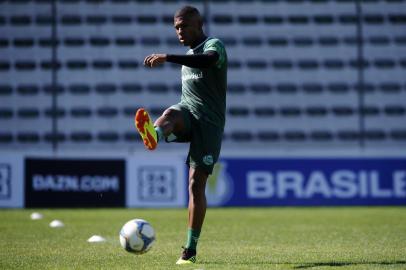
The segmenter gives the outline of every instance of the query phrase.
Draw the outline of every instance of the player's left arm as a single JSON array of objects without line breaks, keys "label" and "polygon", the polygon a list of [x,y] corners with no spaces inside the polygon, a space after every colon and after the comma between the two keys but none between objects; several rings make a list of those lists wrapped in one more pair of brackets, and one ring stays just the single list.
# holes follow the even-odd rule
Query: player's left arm
[{"label": "player's left arm", "polygon": [[161,64],[165,62],[170,62],[190,67],[195,68],[208,68],[214,66],[218,61],[220,57],[216,51],[212,50],[207,50],[200,54],[183,55],[161,54],[152,54],[146,57],[144,61],[144,65],[150,67],[154,67]]}]

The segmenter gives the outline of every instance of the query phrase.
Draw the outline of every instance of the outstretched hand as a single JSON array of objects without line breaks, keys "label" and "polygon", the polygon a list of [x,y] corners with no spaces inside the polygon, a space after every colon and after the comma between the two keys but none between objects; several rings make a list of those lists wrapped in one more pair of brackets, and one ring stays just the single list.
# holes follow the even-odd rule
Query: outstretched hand
[{"label": "outstretched hand", "polygon": [[151,67],[155,67],[166,62],[167,55],[165,54],[150,54],[152,55],[148,55],[144,60],[144,65],[153,68]]}]

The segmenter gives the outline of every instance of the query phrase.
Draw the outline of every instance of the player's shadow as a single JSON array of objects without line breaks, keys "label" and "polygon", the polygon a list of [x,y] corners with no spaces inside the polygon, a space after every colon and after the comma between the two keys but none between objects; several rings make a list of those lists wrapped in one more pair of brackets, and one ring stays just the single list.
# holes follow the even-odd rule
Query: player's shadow
[{"label": "player's shadow", "polygon": [[329,266],[334,267],[344,266],[355,265],[405,265],[406,261],[374,261],[370,262],[366,261],[361,261],[363,262],[321,262],[307,263],[303,263],[293,267],[293,269],[307,269],[315,267]]},{"label": "player's shadow", "polygon": [[406,265],[406,261],[402,260],[395,261],[369,261],[347,262],[312,262],[306,263],[284,262],[280,263],[269,261],[262,261],[244,262],[238,263],[240,262],[226,262],[204,261],[198,263],[205,264],[228,264],[235,265],[233,264],[255,265],[290,265],[294,269],[309,269],[317,267],[329,267],[327,266],[335,267],[357,265],[365,265],[363,266],[374,265],[390,266],[401,265]]}]

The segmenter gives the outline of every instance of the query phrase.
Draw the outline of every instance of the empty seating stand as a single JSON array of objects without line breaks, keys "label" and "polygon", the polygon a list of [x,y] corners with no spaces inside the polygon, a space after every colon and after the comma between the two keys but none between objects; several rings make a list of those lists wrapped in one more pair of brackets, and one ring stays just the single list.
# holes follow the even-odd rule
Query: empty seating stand
[{"label": "empty seating stand", "polygon": [[[367,148],[382,147],[396,148],[406,145],[406,0],[360,1],[362,14],[356,14],[356,1],[336,0],[220,0],[208,2],[209,12],[205,17],[206,28],[212,36],[220,37],[227,48],[229,63],[227,106],[227,120],[224,137],[224,149],[258,146],[311,148],[358,147],[361,143]],[[138,107],[146,107],[155,119],[169,106],[179,101],[181,91],[180,78],[180,66],[168,63],[156,69],[146,69],[142,63],[145,56],[155,52],[185,53],[188,49],[179,44],[173,28],[173,14],[177,8],[190,2],[181,0],[130,1],[124,0],[56,0],[57,17],[53,17],[50,0],[0,0],[0,149],[18,147],[48,148],[56,141],[61,149],[98,149],[102,148],[123,149],[142,147],[139,137],[133,127],[133,116]],[[204,0],[191,2],[204,12]],[[357,24],[362,22],[362,36],[357,35]],[[54,22],[57,28],[56,37],[51,35]],[[57,133],[53,129],[53,119],[58,122]]]}]

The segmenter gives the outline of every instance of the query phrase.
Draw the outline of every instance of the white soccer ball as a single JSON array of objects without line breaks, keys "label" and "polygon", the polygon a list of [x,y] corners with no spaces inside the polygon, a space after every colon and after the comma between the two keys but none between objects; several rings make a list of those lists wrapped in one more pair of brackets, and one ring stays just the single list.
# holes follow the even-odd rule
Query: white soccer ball
[{"label": "white soccer ball", "polygon": [[150,250],[153,245],[156,238],[155,236],[155,232],[152,226],[146,220],[140,219],[134,219],[127,222],[122,228],[119,236],[121,245],[126,251],[137,254],[142,254]]}]

